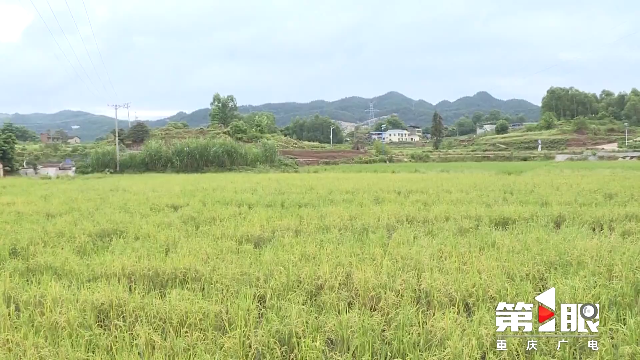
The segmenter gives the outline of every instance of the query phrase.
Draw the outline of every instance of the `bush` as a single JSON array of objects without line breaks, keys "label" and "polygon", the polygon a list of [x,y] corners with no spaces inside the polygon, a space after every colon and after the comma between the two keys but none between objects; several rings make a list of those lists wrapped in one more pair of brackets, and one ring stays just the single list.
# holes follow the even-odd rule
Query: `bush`
[{"label": "bush", "polygon": [[376,156],[387,155],[391,153],[387,145],[377,140],[373,143],[374,152]]},{"label": "bush", "polygon": [[508,133],[509,131],[509,123],[505,120],[501,120],[497,122],[495,129],[496,135],[503,135]]},{"label": "bush", "polygon": [[589,126],[586,119],[583,117],[577,117],[573,122],[573,127],[574,131],[578,132],[579,131],[586,131],[589,127]]},{"label": "bush", "polygon": [[[280,161],[275,143],[268,141],[262,141],[257,145],[250,145],[228,140],[200,139],[189,139],[167,145],[157,140],[148,142],[141,152],[131,152],[121,154],[120,163],[120,172],[143,172],[147,171],[158,172],[174,171],[181,172],[199,172],[209,169],[225,169],[239,167],[250,167],[278,165]],[[86,167],[88,172],[99,172],[116,169],[116,158],[115,151],[111,148],[101,148],[92,151],[87,162]]]}]

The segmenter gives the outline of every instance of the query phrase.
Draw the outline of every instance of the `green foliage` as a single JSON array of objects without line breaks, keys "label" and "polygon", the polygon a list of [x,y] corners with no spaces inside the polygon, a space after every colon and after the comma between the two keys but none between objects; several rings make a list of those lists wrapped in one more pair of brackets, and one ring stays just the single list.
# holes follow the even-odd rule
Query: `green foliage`
[{"label": "green foliage", "polygon": [[189,124],[187,122],[183,121],[178,121],[180,122],[174,121],[170,121],[164,126],[166,127],[176,129],[187,129],[189,128]]},{"label": "green foliage", "polygon": [[434,149],[438,150],[443,139],[445,135],[445,130],[442,117],[440,116],[438,112],[434,112],[432,119],[432,125],[430,131],[431,137],[433,144]]},{"label": "green foliage", "polygon": [[226,127],[230,125],[234,121],[240,118],[238,111],[237,101],[233,95],[223,96],[218,93],[214,94],[212,102],[210,104],[210,118],[211,124]]},{"label": "green foliage", "polygon": [[387,117],[382,120],[375,123],[372,130],[377,132],[397,129],[404,130],[408,129],[406,125],[397,115],[394,114]]},{"label": "green foliage", "polygon": [[640,126],[640,96],[634,92],[633,95],[629,96],[625,107],[622,113],[625,120],[627,120],[630,125],[635,126]]},{"label": "green foliage", "polygon": [[15,171],[19,168],[16,162],[16,146],[18,142],[15,136],[12,132],[5,131],[4,127],[0,129],[0,162],[3,167],[8,167],[11,171]]},{"label": "green foliage", "polygon": [[[149,141],[141,152],[124,152],[121,156],[120,168],[121,172],[164,172],[168,171],[185,172],[199,172],[211,169],[227,169],[239,167],[271,166],[277,164],[279,160],[277,149],[274,143],[269,141],[263,141],[256,145],[248,145],[228,140],[202,139],[189,139],[168,144],[155,140]],[[103,172],[108,169],[112,171],[116,169],[116,156],[113,148],[102,147],[92,151],[87,162],[88,172]]]},{"label": "green foliage", "polygon": [[297,118],[289,125],[282,130],[283,135],[294,139],[306,141],[323,143],[327,144],[331,142],[330,133],[331,135],[331,128],[333,125],[333,144],[340,144],[344,142],[344,135],[340,126],[335,122],[327,117],[325,117],[317,114],[312,117],[306,118]]},{"label": "green foliage", "polygon": [[59,138],[62,142],[66,142],[69,138],[69,136],[67,132],[61,129],[59,129],[55,131],[53,135]]},{"label": "green foliage", "polygon": [[477,111],[473,114],[472,119],[473,124],[477,126],[478,125],[482,124],[484,121],[484,115],[482,112],[478,111]]},{"label": "green foliage", "polygon": [[548,112],[543,114],[541,118],[539,123],[539,127],[543,130],[550,130],[554,128],[556,128],[555,127],[557,123],[557,119],[553,112]]},{"label": "green foliage", "polygon": [[599,95],[594,94],[581,91],[573,87],[566,88],[560,87],[551,87],[547,92],[543,99],[541,108],[543,113],[553,113],[557,119],[574,119],[580,117],[590,118],[594,117],[601,120],[612,118],[619,121],[625,121],[640,126],[640,91],[634,88],[630,93],[622,92],[616,94],[608,90],[602,90]]},{"label": "green foliage", "polygon": [[243,141],[247,141],[250,130],[249,127],[245,122],[241,121],[233,121],[224,132],[230,136],[230,137],[236,140]]},{"label": "green foliage", "polygon": [[390,151],[388,146],[380,141],[376,139],[373,143],[374,154],[377,156],[390,155]]},{"label": "green foliage", "polygon": [[496,123],[495,131],[496,135],[503,135],[508,133],[509,131],[509,123],[505,120],[501,120]]},{"label": "green foliage", "polygon": [[457,129],[457,135],[463,136],[465,135],[472,134],[476,132],[476,126],[472,120],[466,117],[462,117],[454,124],[456,129]]},{"label": "green foliage", "polygon": [[37,134],[33,131],[24,126],[18,125],[12,124],[14,123],[8,121],[3,124],[2,131],[6,133],[12,133],[15,137],[17,141],[24,142],[33,142],[38,141],[39,138]]},{"label": "green foliage", "polygon": [[586,131],[589,129],[589,125],[587,119],[581,116],[573,120],[573,130],[577,132]]},{"label": "green foliage", "polygon": [[[119,128],[117,133],[119,142],[122,143],[126,139],[127,135],[127,131],[123,128]],[[111,137],[111,139],[115,139],[116,135],[116,131],[117,130],[113,129],[109,132],[109,134]]]},{"label": "green foliage", "polygon": [[[276,125],[283,127],[290,124],[294,118],[305,118],[317,114],[337,120],[356,123],[369,119],[364,111],[369,105],[370,101],[375,100],[379,117],[396,113],[405,123],[425,127],[429,125],[436,106],[421,100],[416,101],[396,92],[391,92],[372,99],[366,99],[358,97],[350,97],[332,102],[318,101],[303,104],[295,103],[285,103],[265,104],[257,106],[237,106],[234,100],[220,96],[218,104],[228,106],[243,114],[247,114],[258,111],[272,113],[275,118]],[[114,118],[77,111],[65,110],[55,114],[44,114],[12,115],[7,119],[18,125],[23,125],[37,133],[43,132],[48,128],[67,128],[74,125],[81,126],[73,130],[69,135],[77,135],[87,142],[102,136],[114,128]],[[452,102],[446,101],[437,104],[437,108],[446,123],[451,124],[461,117],[477,111],[487,112],[496,108],[505,114],[524,114],[527,119],[537,119],[539,115],[539,107],[524,100],[515,100],[503,101],[494,98],[486,92],[480,92],[472,96],[467,96]],[[145,121],[150,128],[157,128],[165,126],[170,122],[185,122],[191,127],[208,126],[212,121],[211,115],[216,119],[228,112],[222,111],[219,116],[212,112],[216,100],[215,96],[209,108],[200,109],[188,114],[181,112],[165,119],[154,121]],[[222,121],[228,125],[238,117],[227,118],[223,116]],[[119,128],[127,125],[127,120],[118,120]]]},{"label": "green foliage", "polygon": [[265,112],[252,112],[242,117],[242,121],[246,123],[252,133],[253,132],[259,134],[274,134],[278,132],[276,124],[275,116],[271,113]]},{"label": "green foliage", "polygon": [[[147,124],[143,122],[135,122],[128,131],[123,138],[128,141],[135,143],[142,143],[150,138],[151,134],[151,131]],[[171,127],[175,128],[176,125],[182,125],[179,123],[171,123],[175,125],[171,126]],[[181,128],[186,128],[184,127],[178,127]],[[188,128],[188,125],[185,127]]]}]

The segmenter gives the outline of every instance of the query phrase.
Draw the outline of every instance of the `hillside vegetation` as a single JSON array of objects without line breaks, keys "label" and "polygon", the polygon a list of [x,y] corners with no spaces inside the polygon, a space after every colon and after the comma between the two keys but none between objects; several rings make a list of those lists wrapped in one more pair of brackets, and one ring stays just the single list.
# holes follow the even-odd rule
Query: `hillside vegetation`
[{"label": "hillside vegetation", "polygon": [[[436,108],[442,115],[446,123],[451,123],[463,115],[470,115],[477,111],[487,112],[496,109],[513,116],[523,114],[527,119],[534,120],[539,117],[539,107],[524,100],[509,100],[505,101],[494,98],[486,92],[480,92],[472,96],[464,97],[452,102],[444,101],[434,105],[422,100],[414,100],[396,92],[389,93],[370,99],[358,97],[350,97],[331,102],[322,100],[305,103],[273,103],[254,106],[250,105],[237,107],[240,113],[245,114],[252,112],[269,112],[274,114],[277,126],[284,127],[297,117],[306,117],[318,114],[335,120],[354,123],[367,120],[368,116],[365,111],[369,106],[369,102],[374,101],[377,110],[376,117],[395,113],[408,124],[423,126],[427,124]],[[91,141],[109,132],[115,126],[115,119],[107,116],[96,115],[80,111],[65,110],[54,114],[13,114],[3,119],[28,128],[38,133],[60,129],[64,130],[70,135],[77,135],[84,141]],[[205,108],[189,113],[181,112],[167,118],[155,121],[144,121],[152,128],[162,127],[171,122],[185,122],[191,127],[207,126],[210,121],[209,116],[210,108]],[[128,128],[127,121],[120,120],[118,124],[122,128]]]}]

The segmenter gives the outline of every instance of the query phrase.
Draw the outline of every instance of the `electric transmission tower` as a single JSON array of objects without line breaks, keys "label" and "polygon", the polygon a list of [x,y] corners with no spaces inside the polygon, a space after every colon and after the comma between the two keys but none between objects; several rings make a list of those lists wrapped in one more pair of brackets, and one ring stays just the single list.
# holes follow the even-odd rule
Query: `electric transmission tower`
[{"label": "electric transmission tower", "polygon": [[370,102],[369,105],[369,109],[367,109],[364,111],[369,113],[369,120],[371,120],[375,119],[375,113],[379,111],[380,110],[374,109],[374,102]]}]

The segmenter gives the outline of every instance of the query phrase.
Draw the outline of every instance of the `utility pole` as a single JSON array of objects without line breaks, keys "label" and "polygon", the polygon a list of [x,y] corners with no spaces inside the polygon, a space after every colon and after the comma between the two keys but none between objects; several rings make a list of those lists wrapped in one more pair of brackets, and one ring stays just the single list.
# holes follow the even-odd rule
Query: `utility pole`
[{"label": "utility pole", "polygon": [[625,146],[628,147],[628,123],[624,123],[625,127]]},{"label": "utility pole", "polygon": [[129,128],[131,127],[129,114],[129,110],[131,103],[125,103],[122,107],[127,109],[128,126]]},{"label": "utility pole", "polygon": [[119,159],[120,161],[119,154],[119,146],[118,125],[118,120],[117,113],[119,108],[123,108],[126,106],[124,105],[108,105],[106,106],[113,107],[115,111],[115,135],[116,155],[116,162],[117,160],[116,167],[116,171],[119,172]]},{"label": "utility pole", "polygon": [[331,147],[332,149],[333,141],[333,130],[335,127],[336,126],[331,126],[330,131],[330,137]]}]

